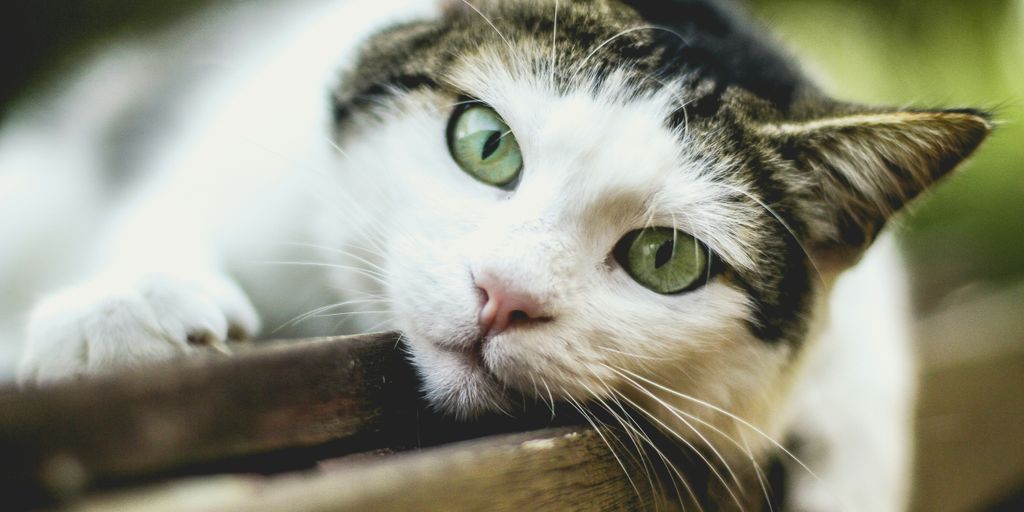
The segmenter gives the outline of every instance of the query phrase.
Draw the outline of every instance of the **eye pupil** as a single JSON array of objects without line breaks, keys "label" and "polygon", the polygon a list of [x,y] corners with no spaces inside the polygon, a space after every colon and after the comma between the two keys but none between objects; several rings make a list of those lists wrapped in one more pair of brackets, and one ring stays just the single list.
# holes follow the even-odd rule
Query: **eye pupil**
[{"label": "eye pupil", "polygon": [[501,144],[501,133],[495,130],[486,140],[482,148],[481,159],[485,160],[495,153],[499,148]]},{"label": "eye pupil", "polygon": [[670,261],[673,254],[674,244],[674,240],[667,240],[656,250],[654,265],[655,269],[659,269]]}]

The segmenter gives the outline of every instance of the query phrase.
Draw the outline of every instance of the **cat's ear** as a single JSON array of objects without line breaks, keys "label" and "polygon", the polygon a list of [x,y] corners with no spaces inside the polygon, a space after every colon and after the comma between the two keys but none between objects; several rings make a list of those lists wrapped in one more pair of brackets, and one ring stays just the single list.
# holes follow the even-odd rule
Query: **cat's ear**
[{"label": "cat's ear", "polygon": [[784,181],[798,201],[797,207],[807,230],[809,246],[820,256],[849,263],[869,245],[889,217],[947,173],[973,152],[991,131],[992,124],[988,115],[979,111],[957,110],[953,111],[919,111],[863,112],[822,117],[804,121],[762,124],[757,127],[785,162]]}]

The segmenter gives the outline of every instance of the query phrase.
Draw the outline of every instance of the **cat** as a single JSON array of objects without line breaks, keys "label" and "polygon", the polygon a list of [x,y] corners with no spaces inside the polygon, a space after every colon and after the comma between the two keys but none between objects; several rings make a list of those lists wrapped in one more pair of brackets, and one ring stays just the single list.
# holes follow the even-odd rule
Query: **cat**
[{"label": "cat", "polygon": [[[101,232],[80,237],[95,260],[80,283],[45,297],[32,311],[18,378],[26,385],[38,385],[228,346],[231,340],[288,333],[398,329],[424,382],[424,395],[437,409],[461,418],[512,408],[519,395],[547,402],[613,401],[641,412],[645,419],[731,469],[781,453],[790,470],[784,510],[904,510],[908,501],[914,381],[901,264],[890,235],[880,234],[890,217],[968,157],[993,129],[989,115],[979,110],[910,110],[847,104],[824,94],[732,4],[707,0],[411,0],[384,4],[308,1],[203,21],[230,35],[222,49],[194,42],[190,51],[225,56],[246,47],[225,72],[202,82],[158,113],[155,133],[132,141],[128,187],[109,187],[110,162],[87,135],[55,155],[52,120],[34,110],[22,116],[20,136],[0,140],[3,169],[30,169],[34,179],[72,182],[76,190],[54,186],[41,211],[73,232]],[[60,123],[108,127],[115,115],[166,97],[158,86],[180,71],[163,51],[106,53],[61,94]],[[333,320],[345,324],[288,321],[303,312]],[[80,258],[86,249],[61,248],[47,256]]]}]

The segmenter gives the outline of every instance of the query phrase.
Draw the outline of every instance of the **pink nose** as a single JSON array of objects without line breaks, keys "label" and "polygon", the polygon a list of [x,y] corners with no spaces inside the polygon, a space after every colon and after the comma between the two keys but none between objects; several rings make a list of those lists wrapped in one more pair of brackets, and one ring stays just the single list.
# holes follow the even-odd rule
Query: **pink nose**
[{"label": "pink nose", "polygon": [[489,274],[483,274],[475,278],[476,285],[484,294],[483,304],[480,311],[479,320],[481,331],[488,336],[492,336],[502,333],[511,327],[539,320],[547,320],[551,318],[544,315],[543,308],[535,296],[521,289],[506,281]]}]

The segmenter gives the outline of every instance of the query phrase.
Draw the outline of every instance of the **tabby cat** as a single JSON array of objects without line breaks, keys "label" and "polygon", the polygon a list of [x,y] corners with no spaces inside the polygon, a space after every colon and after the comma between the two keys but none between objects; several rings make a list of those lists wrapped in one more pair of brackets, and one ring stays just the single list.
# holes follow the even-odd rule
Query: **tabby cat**
[{"label": "tabby cat", "polygon": [[[618,403],[729,471],[780,454],[789,468],[784,509],[890,511],[905,509],[909,485],[910,415],[914,392],[902,274],[890,237],[879,235],[889,218],[973,152],[993,127],[984,111],[872,107],[837,101],[820,90],[731,4],[701,0],[412,0],[381,2],[306,1],[226,12],[194,23],[216,26],[214,42],[122,48],[102,55],[50,100],[57,119],[29,110],[6,133],[0,163],[47,185],[32,232],[89,233],[43,251],[23,234],[17,249],[80,262],[82,281],[43,299],[32,313],[19,372],[23,384],[44,383],[226,346],[226,342],[245,337],[397,329],[423,379],[425,396],[437,409],[466,419],[494,410],[514,411],[523,396],[545,402]],[[182,62],[200,55],[224,62],[217,72],[184,74]],[[112,159],[99,140],[109,141],[122,158]]]}]

